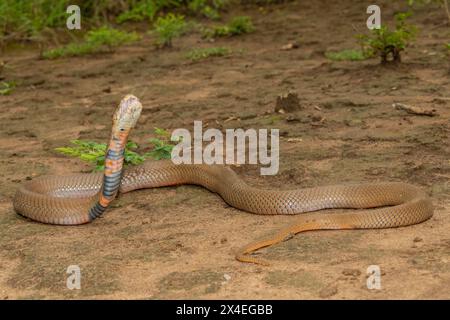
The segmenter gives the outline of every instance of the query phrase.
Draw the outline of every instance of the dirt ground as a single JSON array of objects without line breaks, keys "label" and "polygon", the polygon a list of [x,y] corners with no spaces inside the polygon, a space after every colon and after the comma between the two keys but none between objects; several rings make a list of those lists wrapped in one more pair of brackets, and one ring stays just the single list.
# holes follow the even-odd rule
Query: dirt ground
[{"label": "dirt ground", "polygon": [[[396,66],[380,66],[378,59],[355,62],[332,62],[324,57],[324,51],[356,48],[354,35],[365,28],[367,2],[356,1],[298,1],[259,8],[253,6],[232,10],[225,16],[250,15],[256,27],[256,32],[245,36],[206,42],[196,32],[176,40],[172,49],[156,50],[149,35],[136,44],[118,49],[115,53],[49,61],[37,59],[37,52],[30,49],[6,52],[1,58],[9,63],[1,75],[20,84],[10,96],[0,96],[0,299],[82,298],[200,299],[321,299],[406,299],[450,299],[450,147],[450,59],[442,45],[450,40],[450,28],[444,25],[446,17],[443,10],[429,7],[417,10],[412,20],[421,29],[417,41],[403,56],[403,64]],[[421,224],[397,229],[311,232],[297,235],[291,240],[261,251],[259,255],[273,262],[271,267],[243,264],[233,258],[238,248],[285,226],[297,218],[290,216],[257,216],[227,206],[220,197],[200,187],[184,186],[143,190],[121,195],[103,217],[86,226],[62,227],[35,223],[19,216],[13,210],[11,200],[20,183],[41,175],[87,172],[90,166],[81,161],[59,155],[53,149],[76,139],[106,141],[109,137],[112,112],[122,97],[129,92],[138,96],[144,104],[143,114],[131,138],[145,147],[154,127],[193,129],[193,120],[201,120],[210,128],[280,128],[280,172],[274,176],[259,176],[259,167],[247,165],[235,168],[239,175],[253,185],[266,188],[287,189],[349,182],[404,181],[420,186],[432,196],[435,212],[431,219]],[[231,56],[191,62],[184,56],[190,48],[224,46],[235,50]],[[289,91],[298,92],[301,108],[284,114],[274,112],[276,97]],[[393,108],[394,101],[437,110],[438,117],[415,116]],[[380,265],[382,290],[368,290],[366,285],[367,267]],[[70,264],[81,267],[81,290],[66,289],[67,268]],[[382,9],[382,19],[389,21],[395,11],[405,7],[386,1],[377,1]],[[297,42],[300,48],[284,51],[279,48],[291,42]]]}]

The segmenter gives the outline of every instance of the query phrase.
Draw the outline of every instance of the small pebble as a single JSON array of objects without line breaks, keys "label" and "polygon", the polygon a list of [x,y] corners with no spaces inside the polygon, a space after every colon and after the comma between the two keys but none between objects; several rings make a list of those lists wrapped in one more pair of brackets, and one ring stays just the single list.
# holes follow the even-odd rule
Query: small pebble
[{"label": "small pebble", "polygon": [[295,43],[289,43],[285,45],[284,44],[281,48],[281,50],[290,50],[299,48],[299,45],[298,44],[294,42]]}]

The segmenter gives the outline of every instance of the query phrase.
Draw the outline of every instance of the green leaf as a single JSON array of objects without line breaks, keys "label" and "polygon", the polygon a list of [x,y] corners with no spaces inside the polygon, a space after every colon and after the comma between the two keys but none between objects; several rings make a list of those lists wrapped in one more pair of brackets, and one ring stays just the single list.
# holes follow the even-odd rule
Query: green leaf
[{"label": "green leaf", "polygon": [[155,127],[154,130],[155,134],[161,136],[167,137],[171,135],[170,134],[167,130],[161,128]]}]

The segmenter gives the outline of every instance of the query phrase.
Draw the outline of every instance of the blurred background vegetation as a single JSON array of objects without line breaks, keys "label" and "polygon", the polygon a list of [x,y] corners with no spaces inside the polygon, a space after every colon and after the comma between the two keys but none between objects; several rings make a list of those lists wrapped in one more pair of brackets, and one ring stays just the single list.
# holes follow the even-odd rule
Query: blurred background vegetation
[{"label": "blurred background vegetation", "polygon": [[[147,22],[153,25],[157,18],[170,12],[174,12],[185,15],[214,20],[219,19],[222,11],[227,9],[233,0],[87,0],[83,1],[53,0],[1,0],[0,5],[0,38],[3,45],[10,41],[27,40],[25,41],[38,40],[42,37],[53,39],[56,31],[64,31],[67,17],[66,8],[73,3],[81,8],[82,24],[82,30],[94,28],[107,24],[122,24],[128,22]],[[266,0],[262,2],[277,2],[270,0]],[[249,1],[252,2],[261,2],[261,0]]]},{"label": "blurred background vegetation", "polygon": [[[263,6],[293,0],[19,0],[0,0],[0,53],[11,44],[33,43],[39,47],[41,58],[52,59],[68,56],[75,56],[101,52],[112,52],[115,47],[139,40],[146,33],[152,34],[156,46],[160,48],[172,46],[172,40],[191,31],[199,32],[205,39],[236,36],[255,31],[255,27],[250,17],[244,16],[227,17],[226,12],[239,6]],[[356,35],[361,40],[359,44],[363,47],[364,51],[353,49],[328,53],[327,58],[338,61],[345,60],[353,61],[362,60],[378,54],[385,55],[385,48],[396,47],[398,54],[414,39],[413,25],[405,22],[403,29],[398,27],[391,30],[384,26],[382,32],[370,32],[366,35]],[[448,0],[397,0],[413,11],[415,7],[432,6],[441,7],[446,13],[449,19],[443,23],[450,24],[450,16]],[[66,26],[66,21],[69,15],[66,11],[67,7],[74,4],[79,5],[81,12],[81,30],[69,30]],[[215,48],[207,52],[194,52],[190,55],[192,60],[213,56],[222,56],[228,54],[227,49]],[[9,88],[2,88],[9,92]],[[450,43],[443,44],[448,47]]]},{"label": "blurred background vegetation", "polygon": [[[264,5],[291,1],[289,0],[69,0],[0,0],[0,49],[11,42],[31,42],[55,45],[81,39],[87,31],[95,31],[91,38],[96,36],[95,29],[107,26],[116,26],[136,22],[148,25],[148,29],[155,30],[159,39],[157,43],[161,46],[170,46],[172,38],[185,33],[187,26],[184,18],[215,21],[220,20],[223,13],[239,4],[244,5]],[[216,28],[201,30],[205,37],[234,35],[253,31],[252,21],[245,21],[246,17],[241,17]],[[69,16],[66,12],[67,6],[77,4],[81,8],[82,30],[78,32],[70,32],[66,27],[66,20]],[[450,15],[447,0],[399,0],[400,2],[407,3],[410,7],[434,4],[442,7],[446,12],[450,22]],[[80,49],[89,51],[93,41],[89,44]],[[100,34],[101,38],[108,30],[104,29]],[[74,47],[68,50],[73,52]]]},{"label": "blurred background vegetation", "polygon": [[[253,31],[253,25],[249,17],[237,17],[230,21],[222,21],[222,14],[226,12],[236,4],[249,5],[260,5],[291,1],[289,0],[83,0],[0,0],[0,52],[10,47],[19,44],[34,44],[40,48],[40,56],[50,59],[66,56],[75,56],[110,50],[114,47],[139,39],[143,32],[153,33],[156,39],[155,44],[159,47],[172,47],[172,39],[180,36],[192,30],[202,33],[205,38],[229,36],[237,35]],[[66,12],[68,5],[79,5],[81,16],[81,30],[69,30],[66,26],[67,18],[71,15]],[[138,30],[139,34],[135,33],[127,34],[121,31],[131,30]],[[214,28],[205,28],[208,23],[215,24]],[[119,38],[118,42],[112,38]],[[69,44],[64,47],[60,44]]]}]

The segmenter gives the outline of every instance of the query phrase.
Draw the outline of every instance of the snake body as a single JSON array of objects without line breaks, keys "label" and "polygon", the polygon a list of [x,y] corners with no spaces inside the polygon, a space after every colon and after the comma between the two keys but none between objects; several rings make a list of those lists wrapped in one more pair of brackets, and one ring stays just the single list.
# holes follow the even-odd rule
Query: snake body
[{"label": "snake body", "polygon": [[87,223],[102,215],[118,192],[123,193],[138,189],[187,184],[200,185],[218,194],[231,206],[252,213],[274,215],[288,215],[334,208],[361,209],[339,214],[308,214],[299,216],[296,222],[269,238],[251,244],[240,250],[236,257],[239,261],[262,264],[267,263],[250,255],[254,251],[283,241],[300,232],[311,230],[338,229],[364,229],[398,227],[420,223],[430,218],[433,213],[431,199],[420,189],[407,183],[391,182],[366,184],[325,186],[292,190],[262,190],[248,185],[230,168],[222,165],[186,164],[175,165],[170,161],[152,161],[124,170],[123,165],[124,149],[129,133],[138,120],[142,107],[136,96],[127,95],[121,102],[114,115],[111,137],[106,155],[104,173],[80,174],[65,176],[44,176],[29,181],[20,187],[12,201],[16,212],[31,219],[44,223],[64,225],[74,225]]}]

